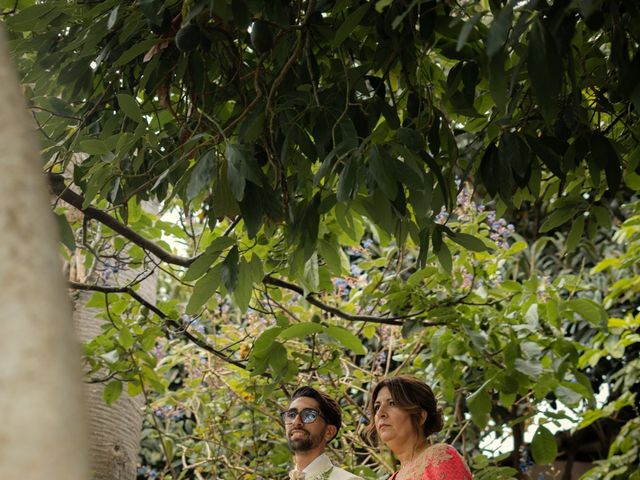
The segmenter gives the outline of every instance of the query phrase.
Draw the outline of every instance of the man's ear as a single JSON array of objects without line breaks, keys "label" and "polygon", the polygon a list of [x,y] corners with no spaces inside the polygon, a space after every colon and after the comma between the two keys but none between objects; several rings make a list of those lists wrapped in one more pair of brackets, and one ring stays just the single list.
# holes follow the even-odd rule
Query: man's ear
[{"label": "man's ear", "polygon": [[337,433],[337,427],[334,425],[330,424],[325,428],[324,437],[326,444],[330,443],[336,435]]}]

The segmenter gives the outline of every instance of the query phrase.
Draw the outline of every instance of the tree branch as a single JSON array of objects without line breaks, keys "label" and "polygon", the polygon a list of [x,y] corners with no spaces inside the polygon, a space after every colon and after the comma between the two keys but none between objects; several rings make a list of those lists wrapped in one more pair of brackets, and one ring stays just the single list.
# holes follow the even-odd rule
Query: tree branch
[{"label": "tree branch", "polygon": [[99,209],[92,207],[84,207],[84,198],[67,187],[62,176],[55,174],[48,174],[49,182],[53,192],[56,196],[77,209],[81,211],[88,217],[96,220],[100,222],[134,243],[153,254],[163,261],[181,266],[188,267],[197,257],[190,258],[179,256],[167,251],[153,242],[140,235],[107,213]]},{"label": "tree branch", "polygon": [[[351,321],[362,321],[390,325],[401,326],[405,323],[401,320],[405,320],[414,317],[424,312],[418,312],[406,315],[391,317],[383,317],[364,315],[355,315],[347,313],[335,307],[326,304],[317,299],[312,293],[304,295],[304,290],[300,287],[296,285],[274,277],[270,275],[266,275],[263,279],[263,283],[284,288],[299,294],[304,297],[306,301],[326,312],[330,313],[340,318]],[[424,322],[422,326],[437,326],[446,324],[446,322]]]},{"label": "tree branch", "polygon": [[[88,217],[94,219],[115,231],[132,242],[151,253],[161,260],[167,263],[185,267],[189,267],[198,257],[182,257],[167,251],[150,240],[145,238],[102,210],[92,207],[83,207],[84,198],[67,187],[62,176],[57,174],[47,174],[53,193],[66,202],[81,211]],[[274,277],[267,274],[263,279],[263,283],[283,288],[301,295],[311,304],[322,310],[335,316],[350,321],[360,321],[397,326],[403,326],[404,320],[416,317],[425,311],[399,316],[391,317],[381,317],[369,315],[353,315],[320,301],[313,293],[305,295],[303,288],[294,284]],[[164,319],[169,321],[164,313],[138,295],[131,287],[103,287],[90,285],[91,290],[116,293],[127,293]],[[443,326],[446,322],[423,322],[422,326]],[[197,343],[198,339],[194,336],[191,340]],[[186,331],[185,336],[191,335]]]},{"label": "tree branch", "polygon": [[169,325],[175,329],[175,332],[183,336],[201,348],[211,353],[222,360],[235,366],[246,370],[247,367],[242,363],[232,359],[212,347],[205,341],[195,336],[189,332],[175,320],[168,317],[164,312],[151,302],[149,302],[136,292],[132,287],[128,286],[123,287],[94,285],[75,282],[68,282],[70,288],[77,290],[102,292],[107,294],[112,293],[123,293],[127,294],[161,318]]}]

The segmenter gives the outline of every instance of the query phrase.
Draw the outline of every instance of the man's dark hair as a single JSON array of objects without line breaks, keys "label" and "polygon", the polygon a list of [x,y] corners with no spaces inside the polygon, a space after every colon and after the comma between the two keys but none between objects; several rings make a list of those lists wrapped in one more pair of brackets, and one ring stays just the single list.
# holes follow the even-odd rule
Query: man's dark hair
[{"label": "man's dark hair", "polygon": [[292,394],[291,401],[292,401],[300,397],[308,397],[318,401],[320,412],[323,416],[328,424],[334,425],[336,428],[336,435],[340,428],[342,419],[341,409],[338,403],[332,398],[325,393],[317,390],[315,388],[308,386],[301,386]]}]

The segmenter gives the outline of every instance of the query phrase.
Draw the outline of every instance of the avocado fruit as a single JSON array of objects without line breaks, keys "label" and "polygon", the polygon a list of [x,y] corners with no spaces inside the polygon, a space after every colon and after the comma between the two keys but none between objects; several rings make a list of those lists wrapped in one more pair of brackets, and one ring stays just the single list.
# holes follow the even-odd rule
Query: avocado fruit
[{"label": "avocado fruit", "polygon": [[194,24],[188,24],[179,29],[175,37],[175,44],[178,49],[183,52],[190,52],[194,50],[199,46],[201,38],[201,33],[199,27]]},{"label": "avocado fruit", "polygon": [[255,20],[252,25],[250,37],[253,48],[258,54],[264,54],[271,50],[273,43],[273,37],[269,25],[265,21],[259,20]]}]

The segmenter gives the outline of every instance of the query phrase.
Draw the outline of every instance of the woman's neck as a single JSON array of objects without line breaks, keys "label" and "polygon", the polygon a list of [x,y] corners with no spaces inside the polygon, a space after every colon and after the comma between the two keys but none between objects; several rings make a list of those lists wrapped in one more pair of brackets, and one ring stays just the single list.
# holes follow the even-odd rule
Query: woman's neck
[{"label": "woman's neck", "polygon": [[412,462],[418,454],[422,452],[426,448],[427,444],[427,440],[421,437],[417,439],[416,438],[416,442],[407,442],[409,445],[406,444],[396,449],[391,448],[395,455],[398,459],[403,467]]}]

